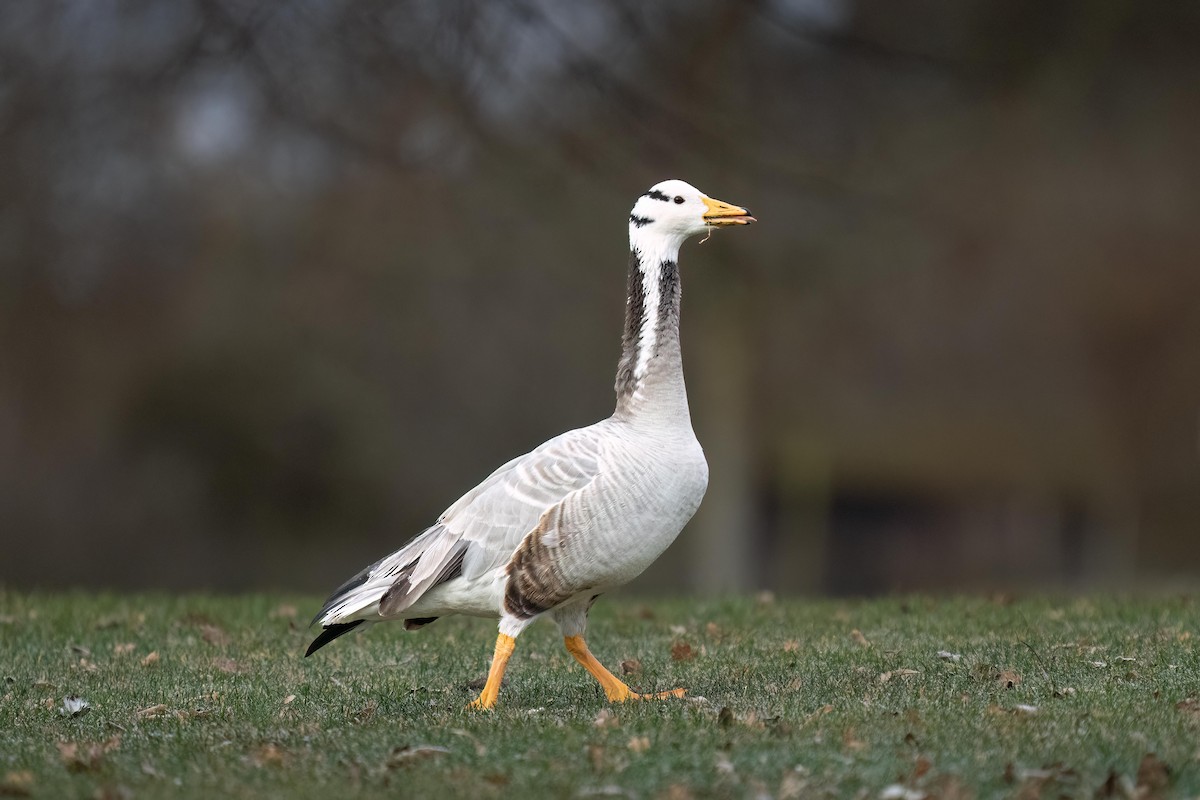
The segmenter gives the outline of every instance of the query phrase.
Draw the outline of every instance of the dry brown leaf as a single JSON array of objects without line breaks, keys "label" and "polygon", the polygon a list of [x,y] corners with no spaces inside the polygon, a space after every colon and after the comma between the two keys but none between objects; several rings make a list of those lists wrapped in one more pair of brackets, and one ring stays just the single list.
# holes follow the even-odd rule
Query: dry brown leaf
[{"label": "dry brown leaf", "polygon": [[854,643],[862,647],[870,647],[870,642],[859,629],[855,628],[850,633],[850,637]]},{"label": "dry brown leaf", "polygon": [[687,642],[676,642],[671,649],[671,658],[675,661],[688,661],[694,659],[696,654],[693,648]]},{"label": "dry brown leaf", "polygon": [[158,651],[153,651],[143,658],[142,658],[140,663],[144,667],[149,667],[157,665],[160,660],[160,657]]},{"label": "dry brown leaf", "polygon": [[164,704],[157,704],[140,710],[136,712],[138,719],[154,718],[166,716],[170,713],[168,707]]},{"label": "dry brown leaf", "polygon": [[103,742],[82,744],[75,742],[57,742],[56,745],[64,766],[71,772],[93,771],[100,766],[106,754],[119,748],[121,743],[121,735],[116,735]]},{"label": "dry brown leaf", "polygon": [[234,659],[226,657],[221,657],[213,660],[213,666],[219,671],[226,674],[236,674],[242,671],[240,666]]},{"label": "dry brown leaf", "polygon": [[296,698],[296,695],[290,694],[283,699],[282,703],[285,705],[291,704]]},{"label": "dry brown leaf", "polygon": [[803,768],[795,768],[786,772],[781,781],[777,794],[777,800],[799,800],[807,796],[808,782],[806,772],[802,771]]},{"label": "dry brown leaf", "polygon": [[281,604],[270,612],[269,617],[273,619],[293,619],[297,617],[298,611],[294,605],[288,604]]},{"label": "dry brown leaf", "polygon": [[209,623],[198,625],[202,639],[206,642],[214,646],[223,647],[229,644],[231,640],[230,635],[217,625]]},{"label": "dry brown leaf", "polygon": [[795,652],[799,650],[800,646],[800,641],[793,639],[791,639],[784,642],[783,647],[783,652]]},{"label": "dry brown leaf", "polygon": [[1136,780],[1136,789],[1141,800],[1156,800],[1165,796],[1170,784],[1170,767],[1158,758],[1155,753],[1145,753],[1139,765]]},{"label": "dry brown leaf", "polygon": [[958,777],[954,775],[942,775],[927,784],[928,795],[931,800],[974,800],[975,795],[972,789]]},{"label": "dry brown leaf", "polygon": [[913,774],[913,779],[917,779],[928,773],[932,768],[932,761],[923,755],[918,757],[914,765]]},{"label": "dry brown leaf", "polygon": [[630,751],[640,754],[646,752],[650,747],[650,741],[648,737],[644,736],[633,737],[628,741],[627,746]]},{"label": "dry brown leaf", "polygon": [[640,673],[642,669],[642,665],[640,661],[636,659],[626,659],[621,662],[620,666],[623,674],[627,675]]},{"label": "dry brown leaf", "polygon": [[32,771],[26,770],[8,772],[0,782],[0,796],[17,797],[26,797],[31,796],[34,783],[34,776]]},{"label": "dry brown leaf", "polygon": [[276,766],[282,766],[287,759],[287,753],[275,743],[267,743],[258,747],[248,755],[250,763],[257,767]]},{"label": "dry brown leaf", "polygon": [[1133,783],[1128,776],[1122,775],[1110,770],[1105,781],[1095,793],[1096,800],[1109,800],[1113,798],[1120,798],[1126,800],[1138,797],[1138,793]]},{"label": "dry brown leaf", "polygon": [[1177,703],[1175,708],[1193,717],[1200,718],[1200,698],[1191,697]]},{"label": "dry brown leaf", "polygon": [[722,636],[723,632],[719,625],[711,621],[706,624],[706,633],[709,637],[718,638]]},{"label": "dry brown leaf", "polygon": [[593,721],[593,725],[598,728],[614,728],[619,727],[619,722],[611,710],[607,708],[602,708]]},{"label": "dry brown leaf", "polygon": [[889,682],[893,677],[909,677],[921,673],[917,670],[901,668],[901,669],[893,670],[882,673],[878,676],[878,680],[881,684]]},{"label": "dry brown leaf", "polygon": [[1022,678],[1015,670],[1009,669],[1003,669],[996,674],[995,679],[1002,687],[1010,689],[1014,688],[1022,682]]},{"label": "dry brown leaf", "polygon": [[589,761],[593,769],[598,772],[605,770],[605,755],[606,749],[603,745],[595,744],[589,744],[587,747],[587,753]]},{"label": "dry brown leaf", "polygon": [[856,752],[865,749],[867,746],[865,742],[857,738],[854,728],[848,728],[843,731],[842,740],[843,746],[848,750]]},{"label": "dry brown leaf", "polygon": [[113,645],[113,653],[116,655],[125,655],[130,653],[136,648],[134,643],[127,642],[125,643],[117,643]]},{"label": "dry brown leaf", "polygon": [[694,796],[690,788],[686,784],[674,783],[669,786],[659,797],[663,800],[693,800]]},{"label": "dry brown leaf", "polygon": [[418,762],[442,756],[451,753],[450,749],[442,746],[430,745],[420,745],[412,746],[407,745],[394,748],[385,763],[386,768],[406,767]]}]

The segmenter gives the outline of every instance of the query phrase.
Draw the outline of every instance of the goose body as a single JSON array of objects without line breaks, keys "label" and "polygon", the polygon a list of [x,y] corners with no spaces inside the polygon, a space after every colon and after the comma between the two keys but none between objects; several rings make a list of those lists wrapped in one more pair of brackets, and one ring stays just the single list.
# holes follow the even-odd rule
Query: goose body
[{"label": "goose body", "polygon": [[[592,657],[583,640],[587,610],[596,597],[635,578],[671,544],[699,506],[708,483],[708,467],[691,425],[679,344],[680,287],[678,253],[685,238],[721,226],[754,222],[744,209],[711,199],[681,180],[661,182],[639,198],[630,216],[629,290],[622,350],[616,378],[617,406],[611,418],[561,434],[500,467],[442,513],[435,524],[334,591],[314,620],[324,628],[305,655],[365,622],[402,619],[407,629],[419,628],[443,616],[459,614],[499,618],[499,634],[488,681],[474,706],[489,709],[496,702],[500,680],[517,636],[534,620],[548,614],[560,627],[568,650],[601,684],[611,701],[640,698]],[[683,689],[662,694],[677,697]]]}]

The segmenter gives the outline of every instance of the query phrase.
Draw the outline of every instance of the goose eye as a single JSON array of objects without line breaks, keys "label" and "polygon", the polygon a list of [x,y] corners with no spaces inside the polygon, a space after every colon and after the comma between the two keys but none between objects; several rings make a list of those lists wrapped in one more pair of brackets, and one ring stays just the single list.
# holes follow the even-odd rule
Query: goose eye
[{"label": "goose eye", "polygon": [[681,196],[675,196],[673,201],[677,204],[681,204],[684,202],[684,198]]}]

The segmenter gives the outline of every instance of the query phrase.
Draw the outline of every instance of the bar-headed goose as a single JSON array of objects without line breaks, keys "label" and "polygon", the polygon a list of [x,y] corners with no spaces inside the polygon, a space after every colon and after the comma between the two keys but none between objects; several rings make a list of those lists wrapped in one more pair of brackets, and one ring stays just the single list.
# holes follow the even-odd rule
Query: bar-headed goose
[{"label": "bar-headed goose", "polygon": [[709,480],[706,459],[692,429],[682,367],[679,333],[680,295],[679,249],[686,239],[718,227],[750,224],[754,219],[745,209],[712,199],[684,181],[668,179],[639,197],[629,217],[630,252],[625,326],[616,378],[616,408],[611,418],[560,435],[505,464],[448,508],[431,527],[349,580],[332,594],[314,620],[325,628],[309,647],[306,655],[365,622],[402,619],[406,629],[417,629],[453,613],[499,618],[499,633],[486,684],[473,707],[493,708],[516,637],[534,620],[547,615],[559,625],[568,651],[598,680],[610,701],[684,695],[683,688],[646,696],[634,692],[593,657],[584,640],[588,609],[598,596],[635,578],[670,545],[699,506]]}]

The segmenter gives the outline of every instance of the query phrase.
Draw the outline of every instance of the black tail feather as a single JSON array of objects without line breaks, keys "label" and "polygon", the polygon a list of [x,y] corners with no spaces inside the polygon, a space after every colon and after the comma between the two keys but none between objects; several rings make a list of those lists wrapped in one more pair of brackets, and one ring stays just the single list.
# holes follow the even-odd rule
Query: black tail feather
[{"label": "black tail feather", "polygon": [[337,623],[330,625],[324,627],[322,631],[318,636],[310,645],[305,653],[305,657],[309,656],[314,652],[338,637],[350,632],[352,630],[362,624],[365,620],[358,620],[346,623]]}]

